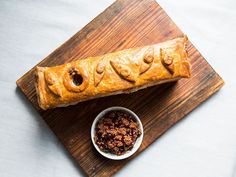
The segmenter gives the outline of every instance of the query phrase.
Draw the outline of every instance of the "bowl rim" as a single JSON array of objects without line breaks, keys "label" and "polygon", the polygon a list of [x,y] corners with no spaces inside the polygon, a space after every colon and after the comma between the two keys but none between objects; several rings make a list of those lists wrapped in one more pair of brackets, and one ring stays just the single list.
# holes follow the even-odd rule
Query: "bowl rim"
[{"label": "bowl rim", "polygon": [[[131,156],[138,150],[142,143],[143,139],[143,133],[144,135],[143,127],[142,123],[140,119],[134,112],[127,108],[118,106],[114,106],[105,109],[98,114],[94,120],[91,127],[91,137],[92,143],[96,150],[103,156],[109,159],[116,160],[120,160],[125,159]],[[100,149],[97,145],[94,140],[95,130],[96,123],[97,123],[99,119],[103,117],[106,113],[111,111],[115,111],[116,110],[124,111],[130,114],[135,118],[138,123],[142,134],[137,139],[133,147],[130,151],[128,151],[124,154],[119,156],[111,153],[107,153],[100,150]]]}]

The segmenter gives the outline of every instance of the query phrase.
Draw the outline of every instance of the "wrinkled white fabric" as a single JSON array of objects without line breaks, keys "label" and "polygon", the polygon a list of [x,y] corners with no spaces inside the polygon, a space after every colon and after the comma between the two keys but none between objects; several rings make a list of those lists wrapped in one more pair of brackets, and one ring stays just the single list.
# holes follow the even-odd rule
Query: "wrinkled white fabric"
[{"label": "wrinkled white fabric", "polygon": [[[115,0],[43,0],[39,1],[27,0],[0,0],[0,7],[0,177],[72,177],[84,175],[51,131],[25,98],[16,88],[15,81],[80,29],[111,4]],[[178,177],[188,176],[195,177],[236,177],[236,68],[236,0],[200,0],[196,1],[180,0],[158,0],[160,4],[181,29],[187,34],[189,38],[218,73],[222,76],[226,83],[222,90],[205,102],[190,114],[186,118],[171,129],[143,153],[115,175],[117,176],[132,176],[141,177],[145,176]]]}]

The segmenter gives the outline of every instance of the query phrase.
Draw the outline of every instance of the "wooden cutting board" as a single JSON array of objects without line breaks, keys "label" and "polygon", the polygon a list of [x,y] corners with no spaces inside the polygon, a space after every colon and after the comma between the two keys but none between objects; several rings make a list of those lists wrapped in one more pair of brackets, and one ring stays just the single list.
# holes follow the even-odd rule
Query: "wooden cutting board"
[{"label": "wooden cutting board", "polygon": [[[189,57],[192,65],[192,77],[189,79],[182,79],[176,83],[167,84],[156,87],[149,88],[132,94],[107,97],[80,103],[74,106],[43,111],[39,109],[37,102],[37,97],[34,86],[34,67],[17,81],[17,85],[29,100],[59,139],[85,173],[90,176],[111,176],[120,169],[128,162],[144,150],[159,137],[172,126],[222,87],[224,82],[203,57],[191,43],[188,46]],[[37,65],[40,66],[54,66],[69,62],[77,58],[82,58],[100,55],[110,52],[140,46],[152,44],[175,38],[184,35],[181,31],[158,4],[153,0],[118,0],[66,42]],[[96,152],[91,143],[90,136],[90,128],[94,118],[102,110],[111,106],[124,106],[134,111],[140,117],[144,127],[144,139],[141,147],[135,155],[128,159],[119,161],[113,161],[104,158]]]}]

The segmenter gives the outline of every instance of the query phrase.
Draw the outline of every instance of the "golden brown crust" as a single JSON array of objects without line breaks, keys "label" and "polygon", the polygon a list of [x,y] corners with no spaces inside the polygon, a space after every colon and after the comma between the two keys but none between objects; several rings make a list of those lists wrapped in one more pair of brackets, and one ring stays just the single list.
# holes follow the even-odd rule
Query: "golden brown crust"
[{"label": "golden brown crust", "polygon": [[190,77],[190,65],[187,59],[188,56],[185,47],[187,40],[186,36],[182,38],[178,38],[163,43],[137,48],[129,49],[108,54],[101,56],[80,60],[54,67],[36,67],[36,74],[37,78],[36,83],[36,90],[37,90],[39,106],[44,110],[51,108],[71,105],[83,101],[95,98],[123,93],[130,93],[150,86],[172,81],[186,77],[186,78]]},{"label": "golden brown crust", "polygon": [[105,65],[102,59],[97,65],[94,70],[94,84],[96,88],[102,80],[104,75],[106,66]]}]

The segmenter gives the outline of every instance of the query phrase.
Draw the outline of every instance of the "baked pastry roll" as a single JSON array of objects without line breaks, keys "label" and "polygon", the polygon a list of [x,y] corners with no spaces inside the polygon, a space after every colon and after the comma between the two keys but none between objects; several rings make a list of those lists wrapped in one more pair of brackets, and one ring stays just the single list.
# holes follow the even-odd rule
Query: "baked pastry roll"
[{"label": "baked pastry roll", "polygon": [[102,56],[92,57],[85,59],[79,59],[75,61],[58,66],[52,67],[36,67],[36,87],[39,106],[44,110],[57,107],[62,107],[75,104],[83,101],[106,96],[124,93],[130,93],[151,86],[172,81],[175,81],[181,78],[186,78],[190,77],[190,65],[187,60],[188,56],[186,49],[187,37],[181,37],[158,44],[124,50],[106,54]]}]

